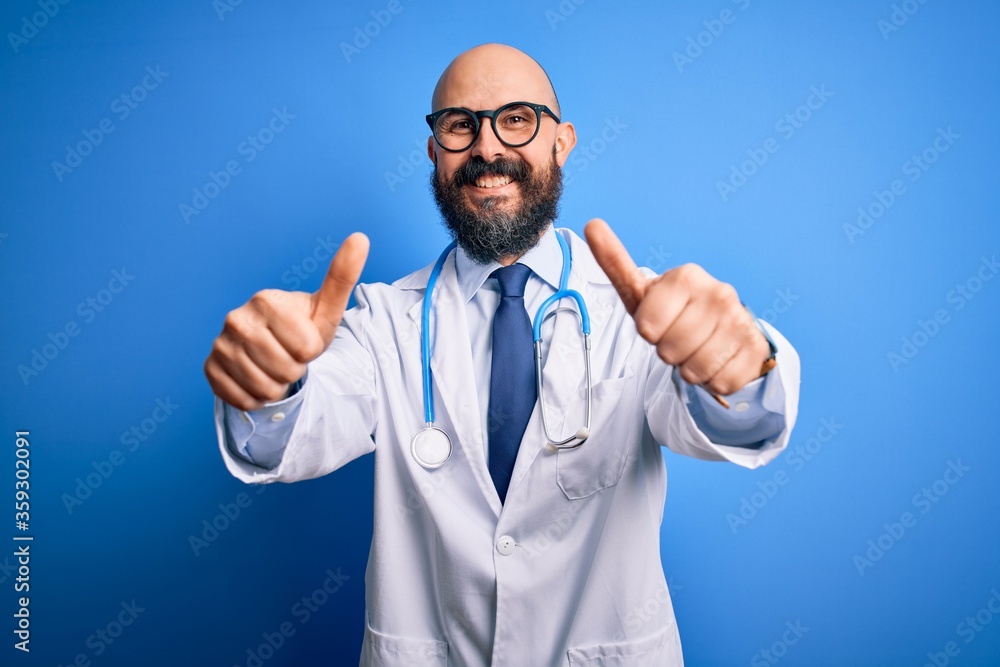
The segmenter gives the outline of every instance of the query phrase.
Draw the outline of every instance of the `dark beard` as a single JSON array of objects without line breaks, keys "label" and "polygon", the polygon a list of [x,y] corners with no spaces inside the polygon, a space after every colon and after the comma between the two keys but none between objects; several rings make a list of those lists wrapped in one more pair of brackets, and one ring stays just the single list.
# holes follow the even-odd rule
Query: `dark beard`
[{"label": "dark beard", "polygon": [[[562,174],[553,149],[553,157],[547,169],[535,173],[522,158],[498,158],[489,164],[477,156],[472,158],[459,168],[449,182],[441,183],[436,166],[431,175],[431,183],[435,199],[452,237],[474,262],[483,265],[509,257],[520,257],[537,244],[543,231],[558,215],[558,204],[562,191]],[[479,200],[480,210],[475,210],[469,206],[462,188],[486,175],[507,176],[519,184],[521,203],[514,211],[508,212],[497,208],[507,197],[487,197]]]}]

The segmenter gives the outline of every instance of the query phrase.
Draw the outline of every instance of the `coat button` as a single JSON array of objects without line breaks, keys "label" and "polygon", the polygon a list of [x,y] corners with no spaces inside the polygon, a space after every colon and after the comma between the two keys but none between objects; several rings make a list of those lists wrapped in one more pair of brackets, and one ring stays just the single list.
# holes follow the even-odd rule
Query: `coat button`
[{"label": "coat button", "polygon": [[499,538],[496,543],[497,551],[502,555],[507,556],[513,553],[515,546],[515,541],[511,536],[504,535]]}]

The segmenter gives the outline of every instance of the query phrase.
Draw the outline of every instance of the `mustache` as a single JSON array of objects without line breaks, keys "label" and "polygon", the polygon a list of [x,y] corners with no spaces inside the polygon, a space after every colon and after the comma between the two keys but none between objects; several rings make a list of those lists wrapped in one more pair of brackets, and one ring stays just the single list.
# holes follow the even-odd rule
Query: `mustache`
[{"label": "mustache", "polygon": [[517,182],[524,181],[530,177],[531,169],[525,161],[519,159],[503,158],[498,158],[491,162],[487,162],[478,156],[472,158],[463,165],[457,169],[453,177],[453,183],[457,186],[461,186],[474,183],[481,178],[487,176],[506,176]]}]

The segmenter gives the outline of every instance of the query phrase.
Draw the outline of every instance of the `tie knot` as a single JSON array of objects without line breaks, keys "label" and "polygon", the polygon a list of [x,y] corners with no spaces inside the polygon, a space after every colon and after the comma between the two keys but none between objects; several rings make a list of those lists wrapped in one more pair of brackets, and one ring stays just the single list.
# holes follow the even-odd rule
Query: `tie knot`
[{"label": "tie knot", "polygon": [[502,297],[519,297],[523,298],[526,284],[531,272],[530,268],[520,263],[516,263],[509,266],[503,267],[495,271],[490,275],[498,280]]}]

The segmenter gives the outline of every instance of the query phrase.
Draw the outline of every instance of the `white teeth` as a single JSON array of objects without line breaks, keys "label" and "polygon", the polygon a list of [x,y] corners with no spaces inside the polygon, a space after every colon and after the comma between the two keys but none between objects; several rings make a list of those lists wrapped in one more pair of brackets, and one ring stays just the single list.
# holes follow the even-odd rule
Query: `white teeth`
[{"label": "white teeth", "polygon": [[511,178],[508,176],[499,177],[493,176],[478,179],[476,183],[477,187],[484,188],[490,188],[503,186],[511,182]]}]

